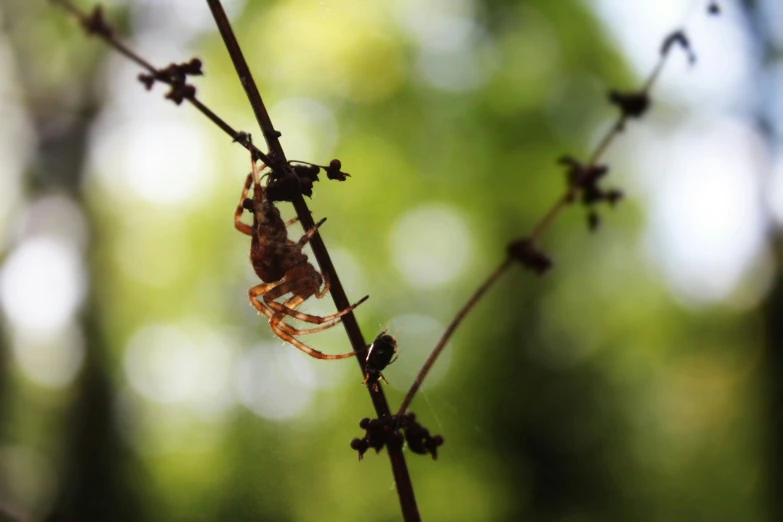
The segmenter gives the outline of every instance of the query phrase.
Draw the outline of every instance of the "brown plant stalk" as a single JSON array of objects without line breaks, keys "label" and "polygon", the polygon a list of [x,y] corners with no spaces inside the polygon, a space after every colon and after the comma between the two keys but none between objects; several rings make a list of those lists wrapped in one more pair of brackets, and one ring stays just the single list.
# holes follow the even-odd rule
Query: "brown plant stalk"
[{"label": "brown plant stalk", "polygon": [[674,46],[679,45],[687,54],[691,65],[696,61],[688,39],[683,29],[678,29],[667,35],[662,44],[658,60],[638,91],[631,93],[610,92],[610,102],[618,106],[621,113],[593,150],[586,165],[579,167],[579,174],[575,180],[569,184],[566,190],[532,228],[528,235],[513,241],[508,248],[506,257],[474,292],[450,323],[426,360],[402,402],[396,414],[399,419],[405,414],[422,384],[455,331],[495,283],[513,266],[516,261],[542,276],[551,266],[551,261],[536,248],[536,244],[567,206],[573,202],[599,167],[599,162],[624,130],[630,118],[639,118],[645,114],[650,104],[649,96]]},{"label": "brown plant stalk", "polygon": [[[277,179],[296,175],[289,164],[279,140],[280,133],[275,130],[223,8],[219,0],[206,0],[209,6],[244,89],[247,95],[268,147],[268,155],[258,149],[244,132],[237,131],[197,99],[194,89],[184,91],[178,99],[167,96],[178,104],[185,99],[198,110],[270,168]],[[149,86],[155,81],[172,84],[161,69],[157,69],[116,38],[111,27],[104,21],[101,7],[96,7],[90,16],[80,10],[69,0],[50,0],[62,7],[78,20],[87,33],[98,37],[107,44],[149,72]],[[401,443],[388,445],[388,452],[404,520],[408,522],[417,522],[421,520]],[[310,241],[314,254],[322,272],[328,277],[331,287],[331,295],[338,310],[344,310],[351,306],[320,234],[316,232]],[[349,312],[341,319],[363,375],[365,371],[365,359],[361,356],[368,348],[353,313]],[[312,229],[315,223],[301,193],[294,191],[290,200],[305,231]],[[378,386],[366,386],[378,418],[391,417],[391,411],[382,388]]]},{"label": "brown plant stalk", "polygon": [[[69,0],[49,0],[54,4],[60,6],[76,19],[88,34],[99,38],[109,46],[150,73],[153,77],[161,72],[149,62],[127,46],[115,36],[112,29],[103,18],[102,9],[98,5],[90,15],[82,11]],[[194,92],[193,95],[183,98],[187,101],[234,140],[253,153],[257,158],[266,163],[269,157],[245,138],[247,134],[236,130],[199,100]],[[165,82],[165,78],[158,80]]]},{"label": "brown plant stalk", "polygon": [[[279,138],[280,134],[273,127],[259,92],[223,9],[220,0],[207,0],[221,34],[269,147],[272,164],[266,164],[274,170],[279,169],[283,175],[295,176],[285,157]],[[389,445],[388,452],[405,522],[421,520],[410,476],[402,449],[402,444]],[[321,270],[325,272],[331,283],[331,295],[338,310],[349,308],[350,304],[321,237],[317,232],[310,243]],[[365,362],[361,355],[368,348],[353,313],[349,312],[341,319],[364,376]],[[366,386],[379,418],[391,416],[391,411],[381,386]],[[305,231],[312,229],[315,225],[305,201],[300,193],[295,192],[292,197],[292,203]]]}]

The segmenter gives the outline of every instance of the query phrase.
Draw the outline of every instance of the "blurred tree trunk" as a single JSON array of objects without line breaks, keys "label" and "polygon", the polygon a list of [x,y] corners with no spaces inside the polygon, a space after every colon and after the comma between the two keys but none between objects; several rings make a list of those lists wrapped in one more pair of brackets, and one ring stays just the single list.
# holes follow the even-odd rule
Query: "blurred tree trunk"
[{"label": "blurred tree trunk", "polygon": [[[4,28],[13,49],[21,93],[36,134],[36,146],[33,164],[28,166],[27,195],[31,201],[45,194],[64,194],[79,205],[88,223],[88,246],[83,254],[87,267],[89,294],[79,320],[85,339],[85,362],[74,386],[74,403],[62,420],[63,444],[57,444],[64,452],[57,496],[49,520],[97,522],[102,521],[144,521],[134,471],[136,467],[133,456],[121,439],[117,425],[116,396],[109,374],[101,313],[93,291],[99,284],[97,271],[90,264],[95,240],[90,209],[85,205],[83,177],[89,129],[100,108],[94,86],[100,70],[100,61],[93,56],[86,57],[87,66],[73,67],[64,81],[48,83],[42,80],[40,56],[45,56],[47,46],[57,46],[56,36],[50,41],[41,41],[37,25],[65,16],[46,5],[46,13],[34,2],[15,1],[2,5]],[[61,106],[64,99],[72,100],[69,107]]]},{"label": "blurred tree trunk", "polygon": [[[768,415],[768,452],[766,460],[767,472],[767,495],[769,503],[769,520],[776,521],[783,520],[783,464],[783,381],[781,377],[783,373],[783,280],[778,272],[774,288],[763,307],[767,325],[767,345],[764,372],[766,379],[763,389],[767,393]],[[777,248],[779,265],[783,251],[782,243],[779,239]]]},{"label": "blurred tree trunk", "polygon": [[[783,278],[780,270],[783,265],[783,234],[778,226],[771,231],[770,238],[778,267],[774,284],[763,306],[763,312],[766,324],[766,356],[763,362],[763,375],[765,379],[762,385],[762,392],[766,394],[766,403],[768,418],[766,437],[766,457],[761,461],[766,462],[766,499],[768,503],[768,519],[772,521],[783,520],[783,437],[783,349]],[[742,4],[752,29],[750,33],[755,36],[761,55],[762,64],[758,74],[757,84],[762,85],[773,73],[775,68],[779,67],[781,50],[777,48],[770,34],[769,22],[765,18],[758,0],[744,0]],[[782,134],[781,122],[774,121],[770,113],[769,100],[762,100],[757,116],[758,126],[771,149],[776,148],[773,133]]]}]

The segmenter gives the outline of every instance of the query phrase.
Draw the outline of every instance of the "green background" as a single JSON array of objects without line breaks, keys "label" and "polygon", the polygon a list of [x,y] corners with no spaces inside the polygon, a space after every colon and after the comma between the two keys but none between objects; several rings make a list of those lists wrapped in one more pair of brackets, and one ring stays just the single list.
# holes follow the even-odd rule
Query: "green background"
[{"label": "green background", "polygon": [[[83,361],[75,378],[62,386],[42,386],[19,368],[13,320],[2,322],[0,505],[15,519],[84,521],[163,520],[400,520],[400,512],[387,457],[370,453],[359,463],[348,442],[362,434],[357,422],[373,413],[354,361],[315,361],[278,340],[247,302],[246,289],[255,283],[247,258],[248,239],[234,230],[231,219],[249,163],[247,153],[187,106],[173,107],[159,87],[145,94],[133,68],[96,39],[88,39],[65,13],[45,3],[12,1],[0,5],[13,90],[4,105],[18,111],[30,130],[20,192],[4,216],[3,259],[26,240],[22,219],[38,199],[62,194],[84,215],[84,300],[72,324],[83,335]],[[564,189],[564,175],[555,160],[566,152],[584,157],[615,111],[604,101],[607,88],[639,85],[588,3],[566,0],[487,1],[482,3],[282,0],[248,3],[233,23],[289,157],[324,164],[336,156],[352,176],[344,184],[321,178],[309,203],[315,219],[329,217],[321,232],[352,300],[370,294],[356,315],[368,341],[388,325],[399,330],[400,359],[385,372],[392,409],[398,405],[425,355],[472,291],[503,258],[507,242],[528,232]],[[432,382],[411,406],[424,425],[447,439],[437,460],[406,453],[424,520],[594,521],[775,520],[776,455],[775,362],[776,289],[755,308],[687,306],[671,295],[639,240],[646,214],[633,195],[613,211],[606,210],[600,233],[589,235],[581,208],[568,209],[542,241],[557,267],[543,279],[516,267],[489,293],[454,336]],[[200,56],[207,76],[195,80],[200,99],[237,128],[260,134],[221,41],[211,28],[166,41],[159,23],[190,25],[207,16],[204,3],[193,2],[158,20],[148,5],[109,5],[107,16],[124,40],[157,66]],[[459,36],[459,26],[440,34],[432,21],[447,15],[473,23],[470,43],[449,55],[427,55],[420,42]],[[115,132],[109,110],[133,114],[134,138],[151,147],[129,148],[121,131],[108,152],[96,152],[97,134]],[[158,174],[162,164],[181,185],[168,200],[134,189],[133,173],[155,186],[143,166]],[[608,185],[624,187],[634,164],[620,139],[610,158],[614,171]],[[329,354],[350,350],[341,327],[307,340]],[[446,70],[442,86],[426,78],[427,62]],[[191,154],[182,150],[183,126],[200,147]],[[406,15],[424,25],[417,38],[399,20]],[[331,313],[331,302],[304,307],[314,313]],[[678,108],[654,106],[664,117]]]}]

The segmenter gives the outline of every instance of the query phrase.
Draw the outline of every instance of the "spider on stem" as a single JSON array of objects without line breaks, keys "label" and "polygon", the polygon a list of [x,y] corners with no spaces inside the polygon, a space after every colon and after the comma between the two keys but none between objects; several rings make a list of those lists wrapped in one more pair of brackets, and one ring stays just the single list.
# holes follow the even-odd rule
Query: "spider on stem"
[{"label": "spider on stem", "polygon": [[[253,159],[253,168],[246,180],[235,213],[235,226],[237,230],[251,237],[250,259],[255,272],[264,283],[252,287],[249,291],[250,302],[258,311],[268,317],[271,329],[277,336],[313,357],[328,360],[342,359],[353,356],[355,352],[333,355],[325,354],[301,342],[297,337],[322,331],[339,324],[342,316],[350,312],[370,296],[365,297],[346,309],[328,316],[316,316],[297,311],[298,307],[312,296],[323,298],[329,290],[329,279],[316,270],[302,250],[326,219],[321,220],[295,243],[288,238],[287,227],[296,222],[298,218],[283,222],[278,209],[266,195],[262,180],[258,166]],[[286,316],[319,326],[306,329],[298,329],[282,321]],[[253,226],[240,221],[245,209],[253,214]],[[276,300],[289,293],[293,295],[281,303]],[[252,187],[252,199],[248,197]]]}]

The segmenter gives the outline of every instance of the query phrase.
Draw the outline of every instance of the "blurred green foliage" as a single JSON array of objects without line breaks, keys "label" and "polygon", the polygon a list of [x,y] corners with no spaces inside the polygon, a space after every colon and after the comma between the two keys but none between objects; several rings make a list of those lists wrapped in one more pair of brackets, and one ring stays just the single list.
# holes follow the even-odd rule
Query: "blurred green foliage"
[{"label": "blurred green foliage", "polygon": [[[16,470],[5,460],[2,503],[41,519],[53,512],[52,520],[399,520],[399,508],[386,455],[369,454],[359,463],[348,445],[372,410],[354,363],[314,361],[277,340],[247,302],[246,291],[254,282],[247,260],[248,239],[234,230],[231,219],[248,165],[247,154],[187,107],[175,108],[156,91],[144,95],[132,68],[95,39],[87,39],[71,19],[43,2],[12,0],[1,7],[17,92],[34,129],[17,218],[28,203],[45,194],[64,193],[83,209],[89,224],[88,295],[79,320],[86,338],[85,363],[74,383],[59,389],[43,387],[24,376],[4,349],[3,447],[33,449],[41,466]],[[400,360],[386,371],[391,406],[398,404],[425,354],[467,296],[502,257],[508,240],[525,233],[564,188],[556,157],[589,150],[597,127],[613,114],[603,97],[608,86],[633,86],[620,55],[584,3],[571,0],[459,2],[281,0],[247,3],[234,26],[290,157],[323,164],[338,156],[352,177],[344,183],[323,180],[316,184],[311,205],[315,217],[329,216],[322,233],[352,298],[372,295],[356,314],[367,339],[403,315],[411,326],[436,323],[418,344],[400,328]],[[415,489],[424,520],[592,521],[761,520],[759,416],[755,377],[762,342],[752,316],[727,310],[693,311],[673,301],[637,244],[642,212],[630,200],[609,214],[599,235],[588,236],[581,211],[573,208],[549,233],[544,246],[557,260],[557,269],[543,280],[517,269],[503,279],[461,327],[448,350],[447,372],[412,405],[422,422],[447,440],[437,461],[408,455]],[[197,83],[201,99],[239,129],[256,131],[251,112],[220,39],[210,28],[178,39],[154,24],[155,5],[113,3],[107,14],[129,42],[156,65],[201,56],[207,76]],[[228,356],[229,374],[214,375],[220,357],[193,362],[180,352],[165,353],[151,371],[165,385],[196,377],[190,393],[164,400],[137,390],[128,351],[158,357],[140,332],[154,324],[176,329],[187,347]],[[195,133],[204,172],[183,156],[167,158],[120,144],[101,157],[95,143],[135,117],[144,135],[165,119]],[[257,368],[247,378],[255,387],[282,386],[277,399],[285,406],[303,388],[305,406],[298,415],[275,420],[242,405],[241,366],[255,352],[277,375]],[[165,164],[174,178],[195,186],[187,199],[160,202],[120,173],[145,153],[150,167]],[[454,273],[407,273],[400,268],[430,254]],[[309,340],[321,350],[338,353],[349,347],[338,328]],[[419,209],[434,209],[433,220],[400,228],[402,218]],[[203,17],[206,5],[178,3],[182,19]],[[61,142],[78,131],[85,139],[63,152]],[[456,220],[460,230],[441,227],[439,218]],[[431,232],[431,242],[416,239],[419,228]],[[75,158],[66,177],[61,155]],[[318,314],[331,308],[320,303],[308,309]],[[311,126],[297,130],[297,113]]]}]

